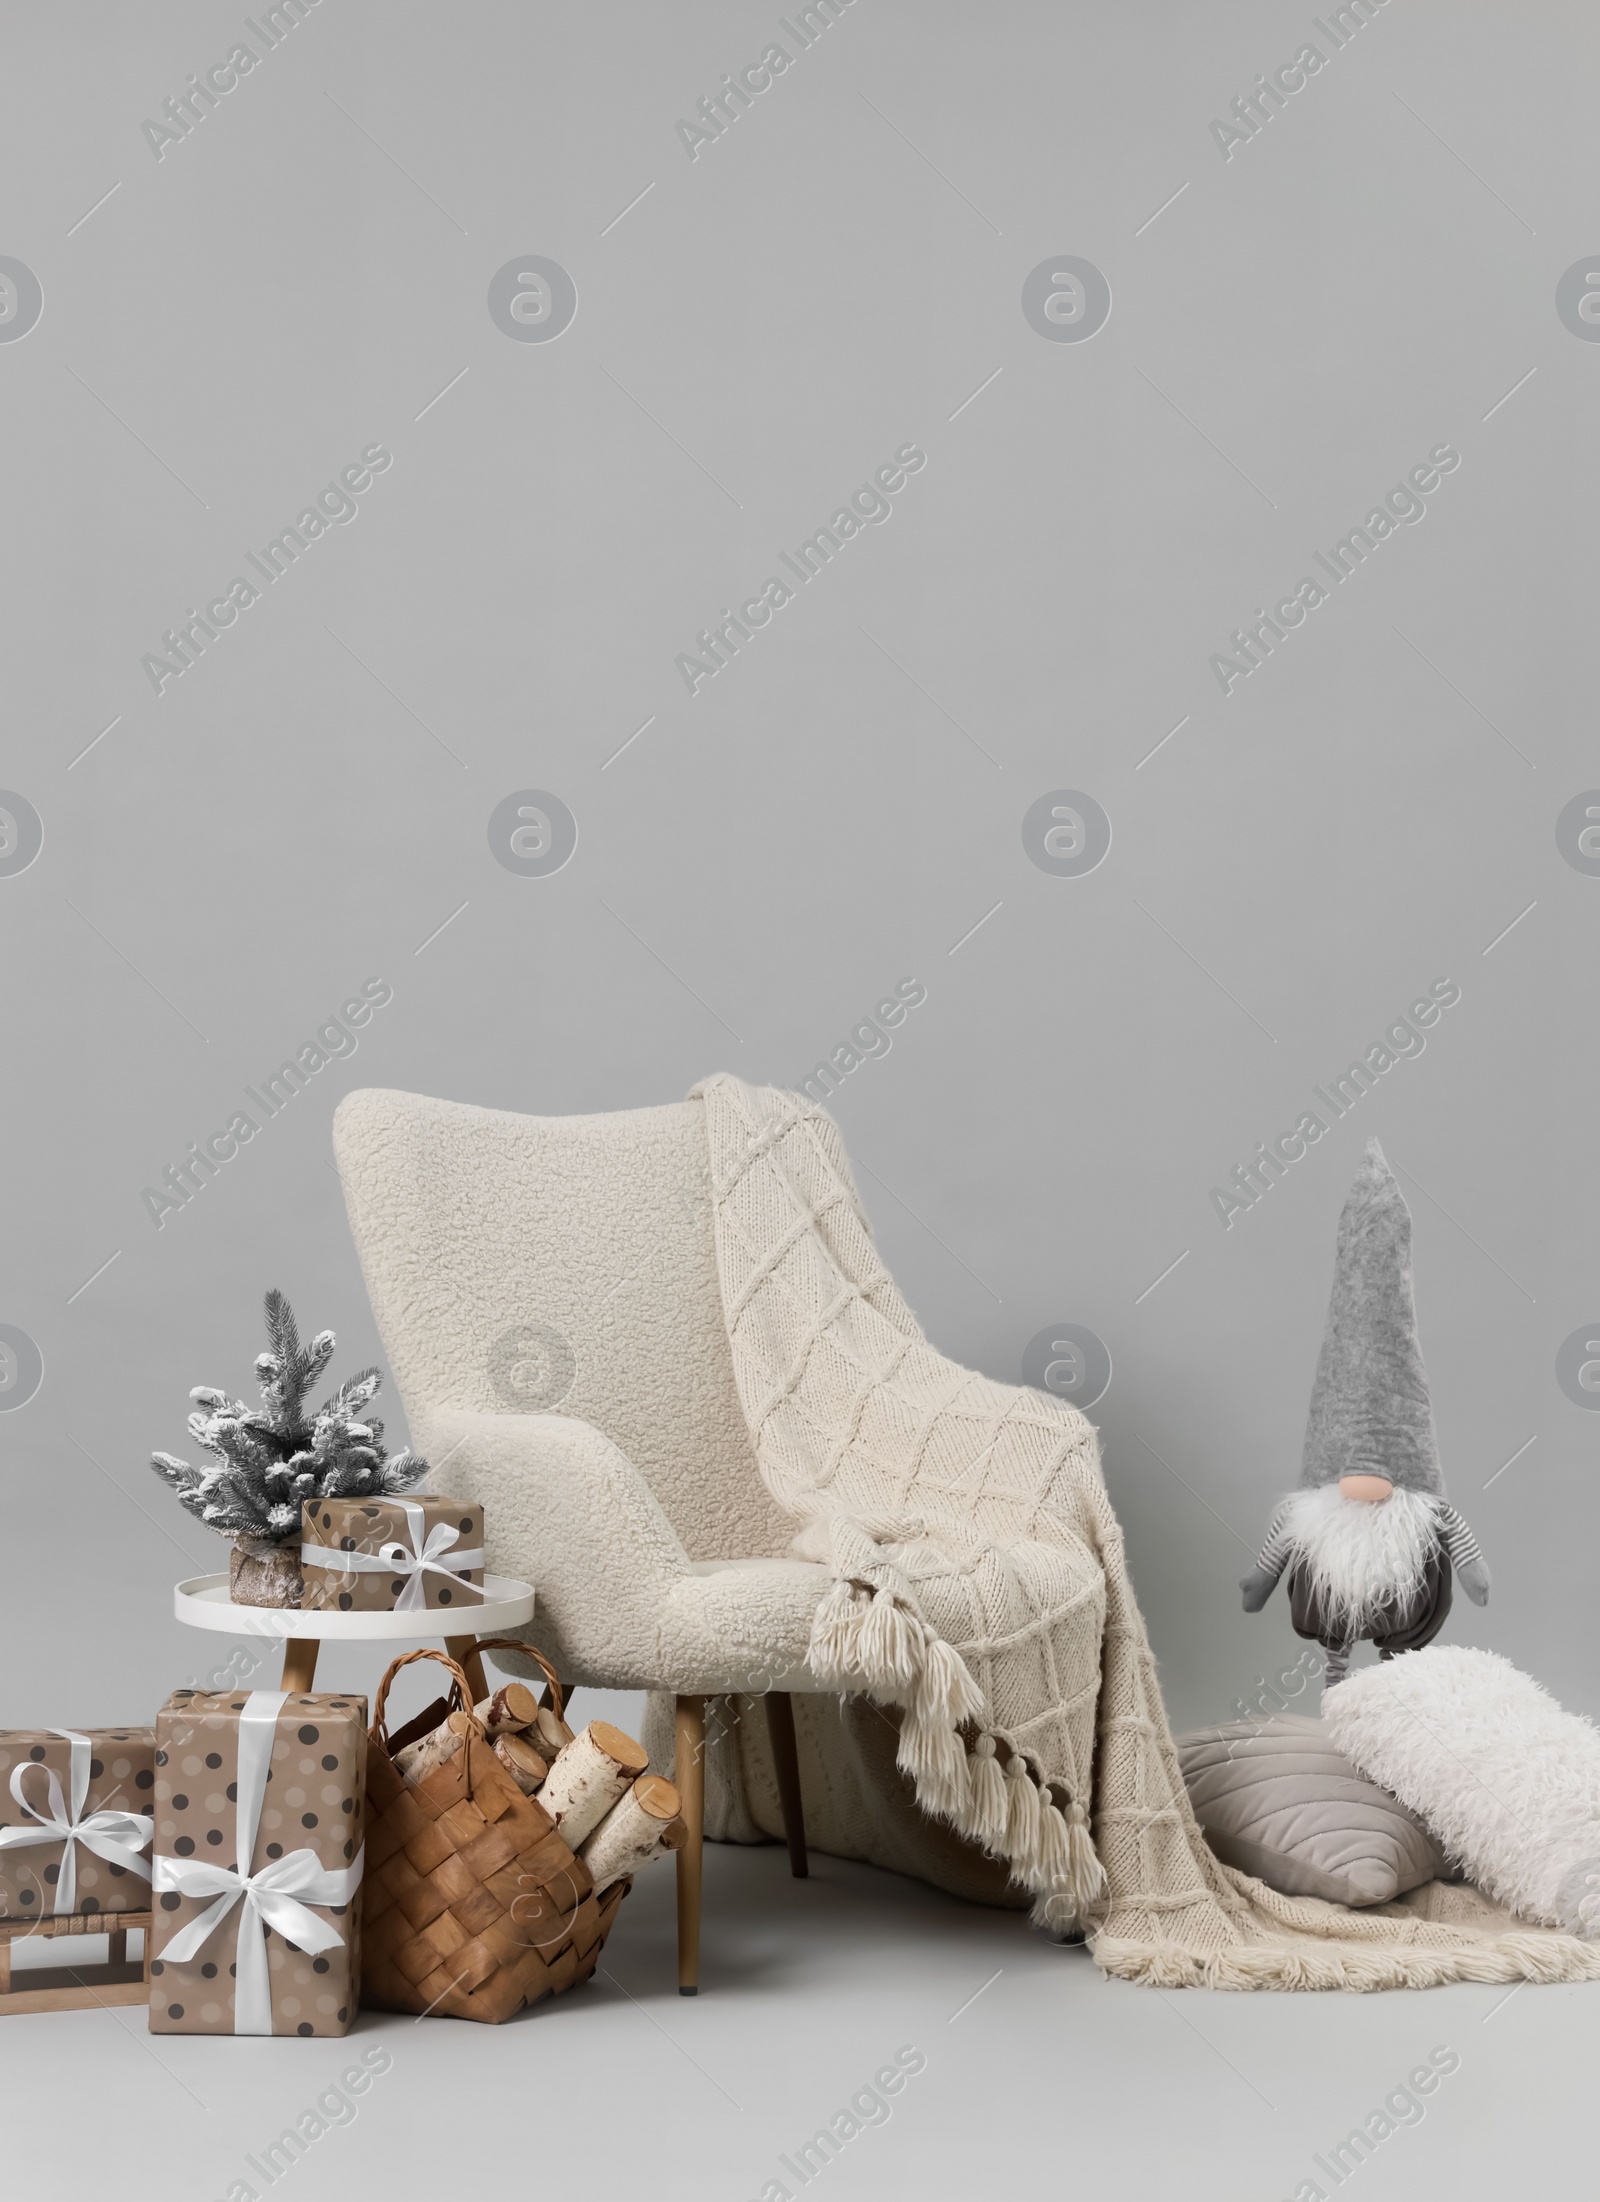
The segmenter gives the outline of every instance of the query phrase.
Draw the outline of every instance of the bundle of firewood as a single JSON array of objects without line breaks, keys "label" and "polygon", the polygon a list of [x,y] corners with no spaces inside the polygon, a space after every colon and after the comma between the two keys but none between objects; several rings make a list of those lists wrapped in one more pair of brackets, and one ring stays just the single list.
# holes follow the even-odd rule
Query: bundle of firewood
[{"label": "bundle of firewood", "polygon": [[537,1800],[570,1848],[588,1867],[596,1894],[665,1854],[682,1849],[687,1837],[678,1789],[669,1781],[648,1771],[648,1755],[637,1742],[606,1721],[593,1721],[576,1735],[552,1707],[540,1705],[526,1685],[512,1682],[497,1689],[468,1713],[453,1711],[433,1729],[395,1752],[393,1764],[413,1788],[460,1750],[475,1729],[487,1736],[497,1758],[520,1792]]}]

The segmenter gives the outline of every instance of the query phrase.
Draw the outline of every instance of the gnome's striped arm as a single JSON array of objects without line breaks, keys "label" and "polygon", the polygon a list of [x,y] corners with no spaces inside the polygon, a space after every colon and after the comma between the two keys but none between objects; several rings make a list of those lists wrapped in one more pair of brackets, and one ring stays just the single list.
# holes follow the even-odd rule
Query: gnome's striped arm
[{"label": "gnome's striped arm", "polygon": [[1258,1571],[1270,1574],[1274,1583],[1279,1579],[1291,1556],[1292,1547],[1287,1528],[1288,1506],[1283,1504],[1274,1516],[1256,1563]]},{"label": "gnome's striped arm", "polygon": [[1255,1612],[1261,1610],[1277,1584],[1292,1555],[1292,1547],[1287,1528],[1288,1502],[1284,1501],[1274,1515],[1254,1569],[1240,1582],[1245,1612]]},{"label": "gnome's striped arm", "polygon": [[1490,1581],[1489,1571],[1474,1534],[1459,1512],[1451,1505],[1445,1504],[1440,1507],[1439,1526],[1441,1540],[1464,1590],[1475,1604],[1486,1604]]}]

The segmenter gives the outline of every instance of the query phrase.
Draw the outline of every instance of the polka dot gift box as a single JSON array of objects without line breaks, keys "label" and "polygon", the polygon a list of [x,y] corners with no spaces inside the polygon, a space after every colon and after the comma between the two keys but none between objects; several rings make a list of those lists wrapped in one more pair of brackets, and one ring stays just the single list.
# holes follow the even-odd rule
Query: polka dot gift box
[{"label": "polka dot gift box", "polygon": [[209,1693],[185,1689],[174,1693],[156,1717],[153,1806],[154,1830],[150,2029],[157,2033],[341,2036],[356,2017],[360,1974],[359,1891],[364,1866],[366,1698],[268,1691]]},{"label": "polka dot gift box", "polygon": [[379,1499],[330,1497],[304,1502],[301,1553],[303,1580],[302,1607],[361,1612],[469,1607],[481,1602],[484,1571],[484,1518],[481,1506],[442,1497],[421,1494]]},{"label": "polka dot gift box", "polygon": [[145,1911],[150,1906],[150,1853],[155,1731],[143,1728],[76,1730],[61,1728],[0,1731],[0,1921],[30,1921],[62,1915]]}]

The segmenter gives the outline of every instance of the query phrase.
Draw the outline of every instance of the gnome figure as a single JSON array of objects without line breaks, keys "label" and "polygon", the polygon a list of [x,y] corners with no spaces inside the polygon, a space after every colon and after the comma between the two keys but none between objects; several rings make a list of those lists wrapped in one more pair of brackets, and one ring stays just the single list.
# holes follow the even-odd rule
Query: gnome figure
[{"label": "gnome figure", "polygon": [[1413,1302],[1410,1215],[1393,1173],[1374,1138],[1340,1216],[1333,1287],[1309,1411],[1299,1488],[1279,1505],[1255,1568],[1240,1582],[1246,1612],[1260,1611],[1286,1568],[1294,1630],[1322,1645],[1327,1659],[1325,1688],[1342,1680],[1355,1641],[1373,1640],[1381,1659],[1428,1644],[1450,1612],[1452,1564],[1468,1596],[1480,1606],[1488,1600],[1489,1572],[1468,1524],[1446,1500]]}]

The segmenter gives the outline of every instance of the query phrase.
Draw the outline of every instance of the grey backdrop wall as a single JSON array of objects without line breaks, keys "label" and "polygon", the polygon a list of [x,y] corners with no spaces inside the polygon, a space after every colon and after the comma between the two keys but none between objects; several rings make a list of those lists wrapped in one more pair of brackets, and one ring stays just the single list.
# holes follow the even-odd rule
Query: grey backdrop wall
[{"label": "grey backdrop wall", "polygon": [[[1449,1624],[1600,1711],[1591,1619],[1600,1366],[1592,971],[1600,886],[1600,783],[1590,670],[1600,269],[1592,21],[1558,5],[1146,6],[530,7],[288,2],[267,14],[166,0],[11,13],[0,150],[0,365],[6,433],[6,701],[0,860],[8,1068],[0,1354],[9,1639],[0,1720],[133,1718],[228,1654],[171,1621],[168,1582],[221,1559],[144,1465],[181,1440],[190,1384],[248,1385],[262,1288],[279,1283],[352,1367],[377,1351],[329,1154],[339,1094],[372,1082],[542,1113],[675,1099],[712,1067],[787,1083],[834,1059],[840,1116],[889,1262],[938,1343],[998,1377],[1047,1379],[1091,1406],[1177,1719],[1215,1717],[1299,1656],[1282,1603],[1247,1621],[1234,1585],[1297,1458],[1341,1198],[1367,1136],[1381,1135],[1414,1208],[1419,1305],[1450,1485],[1494,1565],[1493,1601]],[[924,995],[892,1029],[855,1031],[903,981]],[[256,1097],[286,1060],[303,1083],[271,1116]],[[212,1139],[213,1174],[162,1181]],[[1279,1139],[1277,1177],[1232,1179]]]}]

